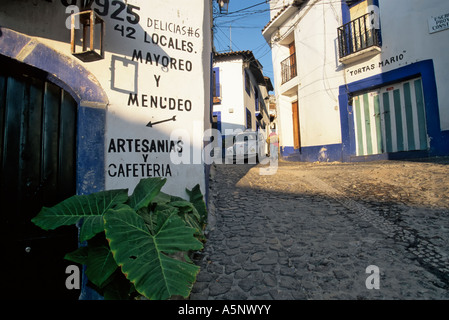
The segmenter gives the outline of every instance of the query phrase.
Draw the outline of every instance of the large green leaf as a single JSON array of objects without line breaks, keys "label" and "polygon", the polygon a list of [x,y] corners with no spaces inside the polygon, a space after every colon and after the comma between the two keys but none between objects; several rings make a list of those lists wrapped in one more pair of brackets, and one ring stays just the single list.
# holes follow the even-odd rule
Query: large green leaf
[{"label": "large green leaf", "polygon": [[105,300],[128,300],[132,299],[135,294],[137,296],[134,286],[132,284],[118,268],[117,271],[111,276],[109,282],[102,289],[98,289],[103,296]]},{"label": "large green leaf", "polygon": [[171,199],[172,196],[161,191],[153,198],[152,203],[156,204],[157,205],[163,205],[168,203],[172,200]]},{"label": "large green leaf", "polygon": [[157,206],[154,211],[150,210],[147,208],[142,208],[138,213],[143,219],[145,224],[149,231],[151,235],[155,235],[168,217],[172,214],[178,213],[178,209],[174,207],[168,206]]},{"label": "large green leaf", "polygon": [[161,178],[155,177],[157,178],[149,178],[141,179],[138,184],[135,188],[132,195],[130,197],[128,203],[130,207],[137,211],[142,208],[148,206],[153,199],[158,195],[161,189],[166,182],[165,178]]},{"label": "large green leaf", "polygon": [[168,255],[169,254],[181,251],[198,250],[202,248],[202,244],[193,235],[195,230],[186,226],[174,210],[170,213],[165,210],[165,214],[158,215],[156,224],[151,233],[143,218],[127,205],[120,205],[105,214],[105,232],[115,259],[125,275],[134,285],[137,291],[150,299],[158,300],[167,299],[174,295],[188,296],[200,267],[193,264],[178,260]]},{"label": "large green leaf", "polygon": [[203,195],[200,189],[200,187],[198,183],[192,190],[186,189],[186,191],[189,196],[190,202],[193,204],[197,211],[200,217],[200,222],[204,224],[207,218],[207,210]]},{"label": "large green leaf", "polygon": [[102,243],[96,242],[98,243],[89,243],[89,245],[81,247],[76,250],[65,255],[65,259],[84,265],[86,265],[86,274],[89,280],[97,287],[102,288],[105,284],[110,276],[117,270],[118,266],[113,257],[107,242]]},{"label": "large green leaf", "polygon": [[44,230],[52,230],[65,225],[73,225],[77,223],[82,219],[83,220],[80,229],[80,241],[88,240],[98,233],[104,230],[103,216],[106,211],[118,204],[125,203],[128,199],[128,189],[119,189],[115,190],[104,191],[87,195],[77,195],[69,198],[52,207],[43,207],[37,216],[31,221]]},{"label": "large green leaf", "polygon": [[76,250],[66,254],[64,258],[64,259],[75,262],[83,265],[87,264],[88,251],[88,247],[87,247],[84,246],[77,249]]},{"label": "large green leaf", "polygon": [[116,262],[108,245],[103,236],[101,240],[95,239],[95,241],[90,241],[88,247],[88,253],[86,267],[86,276],[92,283],[101,288],[104,286],[108,279],[115,271],[118,267]]},{"label": "large green leaf", "polygon": [[184,200],[178,200],[176,201],[170,202],[169,205],[178,209],[179,210],[179,214],[182,218],[187,224],[189,226],[196,229],[198,233],[202,233],[202,227],[201,218],[195,207],[191,202]]}]

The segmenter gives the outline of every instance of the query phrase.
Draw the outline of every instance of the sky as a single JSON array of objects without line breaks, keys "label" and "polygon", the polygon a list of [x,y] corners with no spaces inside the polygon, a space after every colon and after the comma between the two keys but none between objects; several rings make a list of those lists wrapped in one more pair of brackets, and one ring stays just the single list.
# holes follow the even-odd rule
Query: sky
[{"label": "sky", "polygon": [[274,85],[271,50],[270,47],[262,35],[262,28],[269,22],[270,18],[269,3],[264,0],[229,0],[229,6],[228,13],[219,13],[216,3],[214,5],[214,43],[215,47],[218,52],[240,51],[251,50],[256,58],[262,64],[264,75],[270,77],[272,84]]}]

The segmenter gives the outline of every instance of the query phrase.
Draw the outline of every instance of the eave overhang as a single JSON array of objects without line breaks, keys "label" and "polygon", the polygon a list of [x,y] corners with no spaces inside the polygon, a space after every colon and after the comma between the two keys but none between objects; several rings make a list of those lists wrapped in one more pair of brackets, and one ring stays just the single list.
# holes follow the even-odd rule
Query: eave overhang
[{"label": "eave overhang", "polygon": [[297,12],[299,8],[305,0],[296,0],[290,4],[283,7],[268,23],[262,30],[262,34],[269,45],[271,42],[271,38],[272,34],[280,28],[293,14]]}]

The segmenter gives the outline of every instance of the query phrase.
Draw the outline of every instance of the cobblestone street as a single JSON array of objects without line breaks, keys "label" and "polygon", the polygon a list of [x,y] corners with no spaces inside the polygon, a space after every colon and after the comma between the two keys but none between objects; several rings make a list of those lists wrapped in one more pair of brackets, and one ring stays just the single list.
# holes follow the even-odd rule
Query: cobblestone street
[{"label": "cobblestone street", "polygon": [[[269,300],[330,299],[393,299],[397,300],[416,299],[449,299],[449,158],[439,158],[431,162],[405,161],[385,161],[361,163],[297,163],[281,161],[275,175],[260,175],[261,165],[216,165],[211,169],[208,238],[204,250],[196,255],[195,259],[201,270],[190,296],[190,300],[224,300],[265,299]],[[366,280],[371,274],[366,272],[366,267],[374,265],[380,269],[379,289],[367,289]]]}]

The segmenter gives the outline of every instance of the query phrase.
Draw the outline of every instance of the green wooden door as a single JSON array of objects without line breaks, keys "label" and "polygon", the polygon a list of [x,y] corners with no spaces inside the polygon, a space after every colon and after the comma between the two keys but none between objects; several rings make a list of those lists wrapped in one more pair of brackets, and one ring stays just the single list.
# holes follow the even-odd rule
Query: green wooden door
[{"label": "green wooden door", "polygon": [[65,285],[66,268],[70,263],[63,259],[65,253],[77,248],[77,228],[68,228],[46,233],[29,222],[39,211],[42,206],[50,206],[75,193],[76,181],[75,174],[76,154],[76,120],[77,104],[69,94],[57,86],[45,80],[44,75],[34,70],[26,69],[21,65],[11,65],[4,62],[0,71],[0,162],[1,178],[0,203],[2,207],[0,216],[2,256],[2,297],[42,299],[77,298],[80,293],[68,290]]},{"label": "green wooden door", "polygon": [[363,93],[354,97],[353,102],[355,135],[356,145],[356,155],[361,156],[388,153],[407,151],[426,150],[428,147],[428,142],[426,122],[424,98],[421,79],[417,78],[388,86],[372,91]]}]

